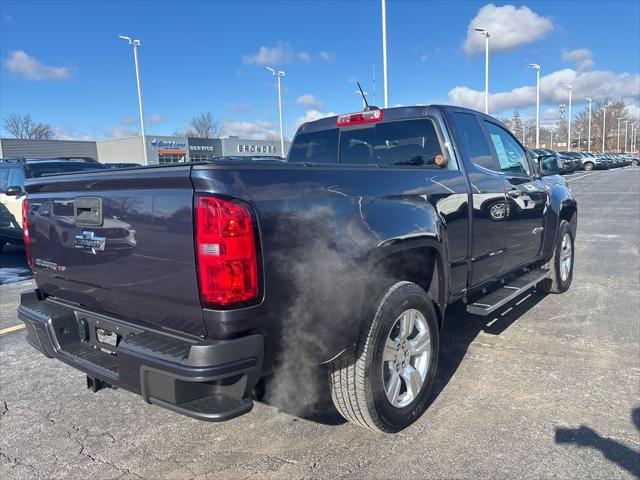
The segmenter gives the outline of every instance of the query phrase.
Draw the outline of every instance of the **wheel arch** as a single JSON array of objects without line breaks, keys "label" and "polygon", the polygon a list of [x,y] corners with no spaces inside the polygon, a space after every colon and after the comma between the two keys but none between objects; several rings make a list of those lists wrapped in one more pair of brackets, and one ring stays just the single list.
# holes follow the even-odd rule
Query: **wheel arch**
[{"label": "wheel arch", "polygon": [[369,281],[363,293],[362,312],[362,319],[366,318],[367,312],[367,298],[377,297],[389,284],[404,280],[417,284],[427,292],[434,305],[438,319],[438,324],[442,329],[448,294],[448,273],[444,245],[435,239],[431,241],[406,241],[394,244],[392,248],[385,249],[384,254],[377,252],[372,255],[369,266]]}]

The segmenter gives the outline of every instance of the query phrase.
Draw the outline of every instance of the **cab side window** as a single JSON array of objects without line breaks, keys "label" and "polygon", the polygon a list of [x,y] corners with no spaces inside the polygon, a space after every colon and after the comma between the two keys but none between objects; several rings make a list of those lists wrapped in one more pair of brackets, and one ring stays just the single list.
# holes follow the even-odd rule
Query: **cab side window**
[{"label": "cab side window", "polygon": [[9,169],[9,174],[8,178],[7,187],[20,186],[24,191],[25,183],[25,176],[23,170],[17,168]]},{"label": "cab side window", "polygon": [[492,171],[500,171],[500,168],[491,152],[484,133],[476,115],[467,113],[457,112],[452,113],[453,125],[460,143],[460,147],[466,157],[476,165]]},{"label": "cab side window", "polygon": [[485,121],[485,126],[488,132],[496,152],[500,167],[500,171],[509,174],[513,174],[530,175],[530,170],[525,151],[514,138],[514,137],[505,130],[497,125],[490,122]]}]

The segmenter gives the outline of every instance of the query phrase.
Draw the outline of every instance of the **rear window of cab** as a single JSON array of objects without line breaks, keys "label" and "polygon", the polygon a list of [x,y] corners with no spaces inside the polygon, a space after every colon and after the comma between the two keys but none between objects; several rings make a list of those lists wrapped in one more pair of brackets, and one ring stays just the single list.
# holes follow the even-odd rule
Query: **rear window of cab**
[{"label": "rear window of cab", "polygon": [[433,122],[429,119],[414,119],[379,123],[355,128],[334,128],[302,133],[296,136],[290,150],[288,163],[305,163],[362,165],[406,166],[437,167],[436,157],[444,154]]}]

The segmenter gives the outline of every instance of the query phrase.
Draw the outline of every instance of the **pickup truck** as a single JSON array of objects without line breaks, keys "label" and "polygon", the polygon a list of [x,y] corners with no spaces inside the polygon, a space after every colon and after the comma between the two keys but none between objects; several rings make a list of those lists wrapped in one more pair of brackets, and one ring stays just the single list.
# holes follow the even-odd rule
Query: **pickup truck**
[{"label": "pickup truck", "polygon": [[27,181],[23,233],[38,288],[22,293],[18,314],[27,326],[27,341],[37,349],[86,373],[89,388],[119,387],[141,395],[145,401],[200,420],[223,421],[249,412],[258,381],[270,382],[283,364],[302,369],[313,364],[327,373],[326,386],[338,411],[348,420],[375,431],[396,432],[410,425],[425,411],[437,369],[440,335],[450,303],[464,301],[470,314],[486,316],[534,287],[543,292],[562,293],[572,282],[577,205],[566,181],[539,156],[535,162],[511,133],[493,117],[453,106],[415,106],[364,111],[321,119],[300,125],[285,162],[214,161],[69,174]]}]

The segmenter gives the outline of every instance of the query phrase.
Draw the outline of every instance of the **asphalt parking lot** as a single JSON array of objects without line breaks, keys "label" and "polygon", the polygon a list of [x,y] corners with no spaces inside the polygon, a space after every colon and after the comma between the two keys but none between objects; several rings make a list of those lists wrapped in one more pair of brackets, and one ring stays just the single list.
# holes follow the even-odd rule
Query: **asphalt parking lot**
[{"label": "asphalt parking lot", "polygon": [[[104,390],[95,395],[85,388],[85,375],[57,361],[47,359],[24,342],[24,329],[0,334],[0,479],[66,478],[241,479],[251,478],[573,478],[577,479],[640,478],[640,253],[640,168],[627,168],[601,172],[577,173],[568,177],[579,204],[575,276],[569,293],[545,296],[535,292],[493,317],[483,319],[467,315],[459,304],[450,309],[441,342],[439,373],[429,410],[415,425],[397,435],[378,435],[342,421],[336,413],[318,413],[304,419],[259,402],[250,414],[220,425],[200,422],[143,403],[140,398],[121,390]],[[20,290],[34,284],[6,273],[4,285],[0,284],[0,332],[18,323],[15,312]],[[0,269],[24,267],[20,250],[5,250]]]}]

